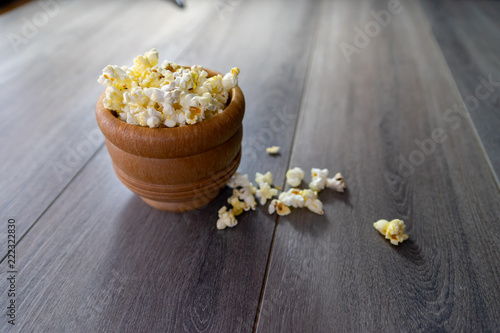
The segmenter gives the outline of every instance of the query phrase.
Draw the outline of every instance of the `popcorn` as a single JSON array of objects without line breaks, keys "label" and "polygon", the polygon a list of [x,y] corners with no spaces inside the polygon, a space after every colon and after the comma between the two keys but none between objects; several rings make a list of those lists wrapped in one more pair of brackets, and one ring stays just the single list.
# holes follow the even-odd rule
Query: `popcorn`
[{"label": "popcorn", "polygon": [[243,175],[238,172],[236,172],[232,177],[227,184],[227,186],[231,188],[242,187],[248,187],[253,186],[251,182],[249,181],[247,173]]},{"label": "popcorn", "polygon": [[243,209],[246,211],[251,210],[249,209],[255,210],[257,205],[255,199],[253,195],[253,189],[255,189],[252,184],[250,187],[244,187],[238,190],[239,189],[234,189],[233,191],[233,195],[237,195],[239,199],[243,201],[245,205]]},{"label": "popcorn", "polygon": [[273,199],[270,204],[268,210],[269,214],[271,214],[271,215],[275,212],[277,212],[278,215],[283,216],[290,214],[291,211],[289,207],[279,200],[275,199]]},{"label": "popcorn", "polygon": [[293,188],[286,192],[281,192],[278,198],[281,202],[282,202],[287,206],[296,208],[300,208],[304,207],[305,203],[305,199],[304,198],[301,194],[301,190]]},{"label": "popcorn", "polygon": [[263,183],[259,184],[259,190],[258,188],[255,195],[259,198],[260,198],[260,204],[264,206],[267,201],[267,199],[271,199],[273,197],[278,195],[278,190],[270,187],[272,186],[268,183]]},{"label": "popcorn", "polygon": [[233,88],[238,84],[238,76],[240,72],[239,68],[236,67],[231,69],[230,73],[226,74],[222,79],[222,84],[225,91],[228,91]]},{"label": "popcorn", "polygon": [[311,168],[312,181],[309,185],[310,189],[317,191],[320,191],[324,189],[326,184],[327,177],[329,172],[328,169]]},{"label": "popcorn", "polygon": [[324,213],[322,207],[323,209],[323,205],[322,202],[318,199],[314,199],[310,201],[306,207],[311,211],[319,215],[323,215]]},{"label": "popcorn", "polygon": [[289,185],[293,187],[298,187],[301,183],[304,177],[304,173],[302,169],[298,167],[294,167],[296,168],[290,169],[288,170],[286,174],[286,180]]},{"label": "popcorn", "polygon": [[270,155],[275,155],[279,153],[280,147],[278,146],[273,146],[266,148],[266,153]]},{"label": "popcorn", "polygon": [[[218,75],[208,78],[208,73],[200,66],[195,65],[190,68],[183,68],[173,62],[163,61],[159,66],[157,49],[152,49],[143,55],[140,55],[134,59],[132,67],[106,66],[103,70],[98,82],[107,87],[103,103],[105,107],[116,112],[120,119],[130,124],[152,127],[172,127],[195,124],[223,112],[229,98],[229,91],[238,84],[238,77],[240,70],[236,67],[224,76]],[[151,115],[150,108],[160,113]]]},{"label": "popcorn", "polygon": [[326,187],[335,189],[338,192],[344,192],[344,191],[346,187],[344,179],[341,174],[342,173],[338,173],[332,178],[330,178],[326,180]]},{"label": "popcorn", "polygon": [[221,230],[226,228],[227,227],[232,227],[236,226],[238,222],[237,221],[234,215],[232,210],[228,211],[226,206],[223,206],[218,212],[219,218],[216,223],[217,229]]},{"label": "popcorn", "polygon": [[244,202],[240,201],[237,195],[236,194],[232,194],[234,195],[229,198],[228,199],[228,203],[232,205],[232,211],[234,216],[238,216],[239,215],[245,210],[246,206]]},{"label": "popcorn", "polygon": [[256,173],[256,177],[255,179],[256,183],[260,185],[266,183],[270,185],[272,184],[273,180],[272,174],[269,170],[266,174],[262,174],[258,172]]},{"label": "popcorn", "polygon": [[404,240],[408,239],[408,235],[404,233],[405,231],[405,226],[404,222],[398,219],[395,219],[389,222],[386,220],[382,219],[372,224],[381,234],[385,236],[385,238],[390,240],[391,244],[396,245],[403,242]]}]

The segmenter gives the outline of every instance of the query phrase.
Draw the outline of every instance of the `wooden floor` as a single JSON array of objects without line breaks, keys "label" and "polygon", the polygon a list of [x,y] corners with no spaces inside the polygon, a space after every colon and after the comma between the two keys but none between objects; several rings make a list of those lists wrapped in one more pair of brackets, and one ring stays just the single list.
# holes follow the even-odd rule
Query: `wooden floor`
[{"label": "wooden floor", "polygon": [[[0,332],[433,332],[440,331],[500,332],[500,57],[500,2],[402,1],[394,8],[391,1],[188,0],[183,10],[170,1],[61,1],[28,2],[1,15],[0,110],[1,237],[0,291]],[[130,64],[134,57],[156,46],[162,58],[182,64],[198,64],[224,72],[240,66],[240,84],[246,99],[241,173],[272,172],[277,185],[284,186],[287,169],[321,167],[345,174],[347,193],[321,192],[325,215],[321,217],[303,209],[281,218],[267,214],[265,206],[240,216],[237,227],[222,231],[216,229],[217,210],[227,201],[229,189],[204,208],[179,215],[152,209],[124,187],[116,177],[94,117],[95,103],[103,88],[96,81],[102,68],[109,64]],[[405,220],[410,237],[403,245],[391,246],[371,225],[380,218]],[[8,223],[15,220],[15,297],[9,297]],[[6,309],[11,299],[16,299],[16,326],[9,324]],[[279,145],[282,153],[275,157],[267,156],[265,147]]]}]

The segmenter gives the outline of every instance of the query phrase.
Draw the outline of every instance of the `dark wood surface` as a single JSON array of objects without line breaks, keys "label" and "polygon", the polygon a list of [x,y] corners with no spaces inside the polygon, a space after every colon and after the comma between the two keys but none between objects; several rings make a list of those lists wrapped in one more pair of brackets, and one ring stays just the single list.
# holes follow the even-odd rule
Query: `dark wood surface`
[{"label": "dark wood surface", "polygon": [[424,1],[423,4],[437,40],[453,75],[465,105],[461,109],[467,112],[473,123],[491,167],[495,172],[496,180],[499,185],[500,165],[500,114],[499,110],[500,100],[500,44],[497,39],[500,34],[500,7],[498,3],[489,1],[467,2],[446,2]]},{"label": "dark wood surface", "polygon": [[[374,19],[369,12],[387,9],[387,1],[189,1],[182,11],[171,2],[68,1],[17,53],[6,38],[0,40],[1,115],[8,120],[2,123],[0,206],[4,222],[0,232],[2,258],[6,252],[7,217],[17,219],[17,326],[10,326],[4,313],[0,320],[0,332],[185,332],[488,331],[500,331],[500,230],[500,197],[493,169],[500,158],[494,125],[498,115],[498,93],[482,103],[480,116],[446,112],[474,92],[476,76],[499,73],[494,32],[498,31],[500,3],[476,2],[435,6],[402,0],[401,12],[391,16],[391,22],[347,61],[339,46],[343,41],[353,45],[354,29]],[[264,206],[240,216],[237,227],[219,232],[215,227],[217,212],[232,191],[227,190],[203,209],[181,214],[152,210],[118,181],[94,119],[94,105],[102,89],[95,81],[105,64],[124,64],[153,46],[159,50],[161,57],[227,72],[233,66],[241,67],[240,84],[246,99],[241,170],[254,178],[255,171],[272,171],[277,185],[284,186],[284,176],[288,167],[302,166],[309,181],[311,166],[343,172],[349,189],[343,195],[328,189],[319,194],[326,214],[320,217],[302,208],[283,218],[268,215]],[[405,220],[410,239],[397,247],[391,246],[371,225],[380,218]],[[41,8],[37,1],[0,15],[1,31],[20,33],[24,18],[31,19]],[[426,155],[418,143],[431,141],[438,128],[442,138]],[[6,259],[2,259],[0,290],[8,289]],[[266,146],[282,146],[279,156],[267,156]],[[452,50],[467,50],[469,68]],[[423,159],[409,168],[401,165],[400,159]],[[483,31],[491,32],[488,43],[475,38]],[[7,307],[8,297],[3,292],[0,304]],[[451,17],[441,21],[445,11]]]}]

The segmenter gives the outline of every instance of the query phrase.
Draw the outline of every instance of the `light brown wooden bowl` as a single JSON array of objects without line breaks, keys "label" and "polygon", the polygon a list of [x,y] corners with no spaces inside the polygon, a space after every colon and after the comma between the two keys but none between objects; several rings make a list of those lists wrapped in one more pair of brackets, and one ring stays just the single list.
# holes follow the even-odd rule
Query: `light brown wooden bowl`
[{"label": "light brown wooden bowl", "polygon": [[[237,169],[241,158],[241,143],[243,132],[242,124],[245,108],[245,101],[241,89],[237,86],[230,91],[229,104],[222,113],[197,124],[171,128],[151,128],[128,124],[115,117],[103,104],[104,92],[99,98],[96,107],[96,116],[97,122],[105,137],[106,146],[111,157],[116,175],[125,186],[138,195],[150,206],[163,210],[175,212],[188,211],[205,205],[217,196]],[[210,77],[219,73],[206,69]]]}]

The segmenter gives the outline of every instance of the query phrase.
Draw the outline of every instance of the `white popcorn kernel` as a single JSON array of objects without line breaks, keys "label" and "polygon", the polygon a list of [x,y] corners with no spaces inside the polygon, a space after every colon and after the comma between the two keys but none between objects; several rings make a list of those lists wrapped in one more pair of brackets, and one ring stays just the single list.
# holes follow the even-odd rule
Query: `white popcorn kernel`
[{"label": "white popcorn kernel", "polygon": [[156,49],[151,49],[151,50],[145,53],[144,56],[140,55],[135,58],[133,62],[135,63],[132,67],[133,70],[138,73],[142,73],[158,64],[158,53]]},{"label": "white popcorn kernel", "polygon": [[289,207],[287,206],[282,202],[276,199],[273,199],[270,204],[268,210],[269,214],[271,214],[271,215],[275,212],[277,212],[278,215],[283,216],[290,214],[291,211]]},{"label": "white popcorn kernel", "polygon": [[118,66],[108,65],[102,70],[103,74],[99,78],[97,82],[105,86],[114,86],[121,89],[126,88],[130,86],[131,81],[127,74],[123,69]]},{"label": "white popcorn kernel", "polygon": [[147,125],[151,128],[155,128],[158,127],[161,122],[159,118],[154,116],[153,117],[149,117],[147,121]]},{"label": "white popcorn kernel", "polygon": [[145,88],[143,91],[144,95],[148,97],[152,102],[162,103],[164,100],[164,94],[160,89],[156,88]]},{"label": "white popcorn kernel", "polygon": [[327,177],[329,172],[328,169],[326,169],[312,168],[311,170],[312,180],[309,185],[310,189],[317,191],[320,191],[324,189],[326,184]]},{"label": "white popcorn kernel", "polygon": [[278,146],[272,146],[267,148],[266,149],[266,153],[270,155],[275,155],[279,153],[280,149],[280,147]]},{"label": "white popcorn kernel", "polygon": [[256,190],[256,194],[257,198],[260,198],[260,204],[264,206],[268,199],[272,199],[271,198],[278,195],[278,190],[273,188],[267,183],[263,183],[259,185],[259,189]]},{"label": "white popcorn kernel", "polygon": [[251,210],[249,209],[255,210],[257,205],[251,189],[253,186],[252,184],[251,187],[244,187],[240,189],[234,189],[233,191],[233,195],[237,195],[239,199],[244,201],[245,205],[244,210],[246,211]]},{"label": "white popcorn kernel", "polygon": [[123,105],[123,92],[114,86],[110,86],[106,88],[105,92],[105,96],[103,100],[103,103],[106,108],[110,110],[119,111],[122,109]]},{"label": "white popcorn kernel", "polygon": [[250,187],[251,183],[248,178],[248,174],[243,175],[238,172],[236,172],[232,177],[227,184],[227,186],[231,188],[242,187]]},{"label": "white popcorn kernel", "polygon": [[301,168],[297,167],[288,170],[286,174],[286,179],[288,184],[293,187],[298,187],[301,183],[304,177],[304,172]]},{"label": "white popcorn kernel", "polygon": [[222,79],[222,83],[224,90],[228,91],[229,90],[235,87],[238,83],[238,75],[240,71],[239,68],[236,67],[231,69],[231,72],[226,74]]},{"label": "white popcorn kernel", "polygon": [[291,207],[298,208],[304,207],[305,203],[305,199],[304,198],[301,194],[301,190],[293,188],[285,192],[280,193],[278,199],[282,202],[287,206]]},{"label": "white popcorn kernel", "polygon": [[332,178],[330,178],[326,180],[326,187],[335,189],[338,192],[344,192],[344,191],[346,187],[344,179],[341,174],[342,173],[338,173]]},{"label": "white popcorn kernel", "polygon": [[266,172],[268,173],[262,174],[258,172],[257,171],[255,179],[256,183],[260,186],[262,184],[266,183],[270,185],[272,184],[273,180],[273,179],[272,175],[270,171]]},{"label": "white popcorn kernel", "polygon": [[228,211],[226,206],[223,206],[218,212],[219,218],[217,222],[217,228],[220,229],[224,229],[223,225],[227,226],[228,227],[232,227],[236,226],[238,222],[237,221],[234,215],[232,210]]},{"label": "white popcorn kernel", "polygon": [[381,234],[385,236],[385,238],[390,240],[391,244],[396,245],[403,242],[403,241],[408,239],[408,235],[404,233],[406,227],[403,221],[399,220],[400,219],[395,219],[389,222],[389,221],[382,219],[372,224]]},{"label": "white popcorn kernel", "polygon": [[323,210],[323,206],[322,202],[318,199],[314,199],[310,201],[306,207],[311,211],[319,215],[323,215],[324,214]]}]

